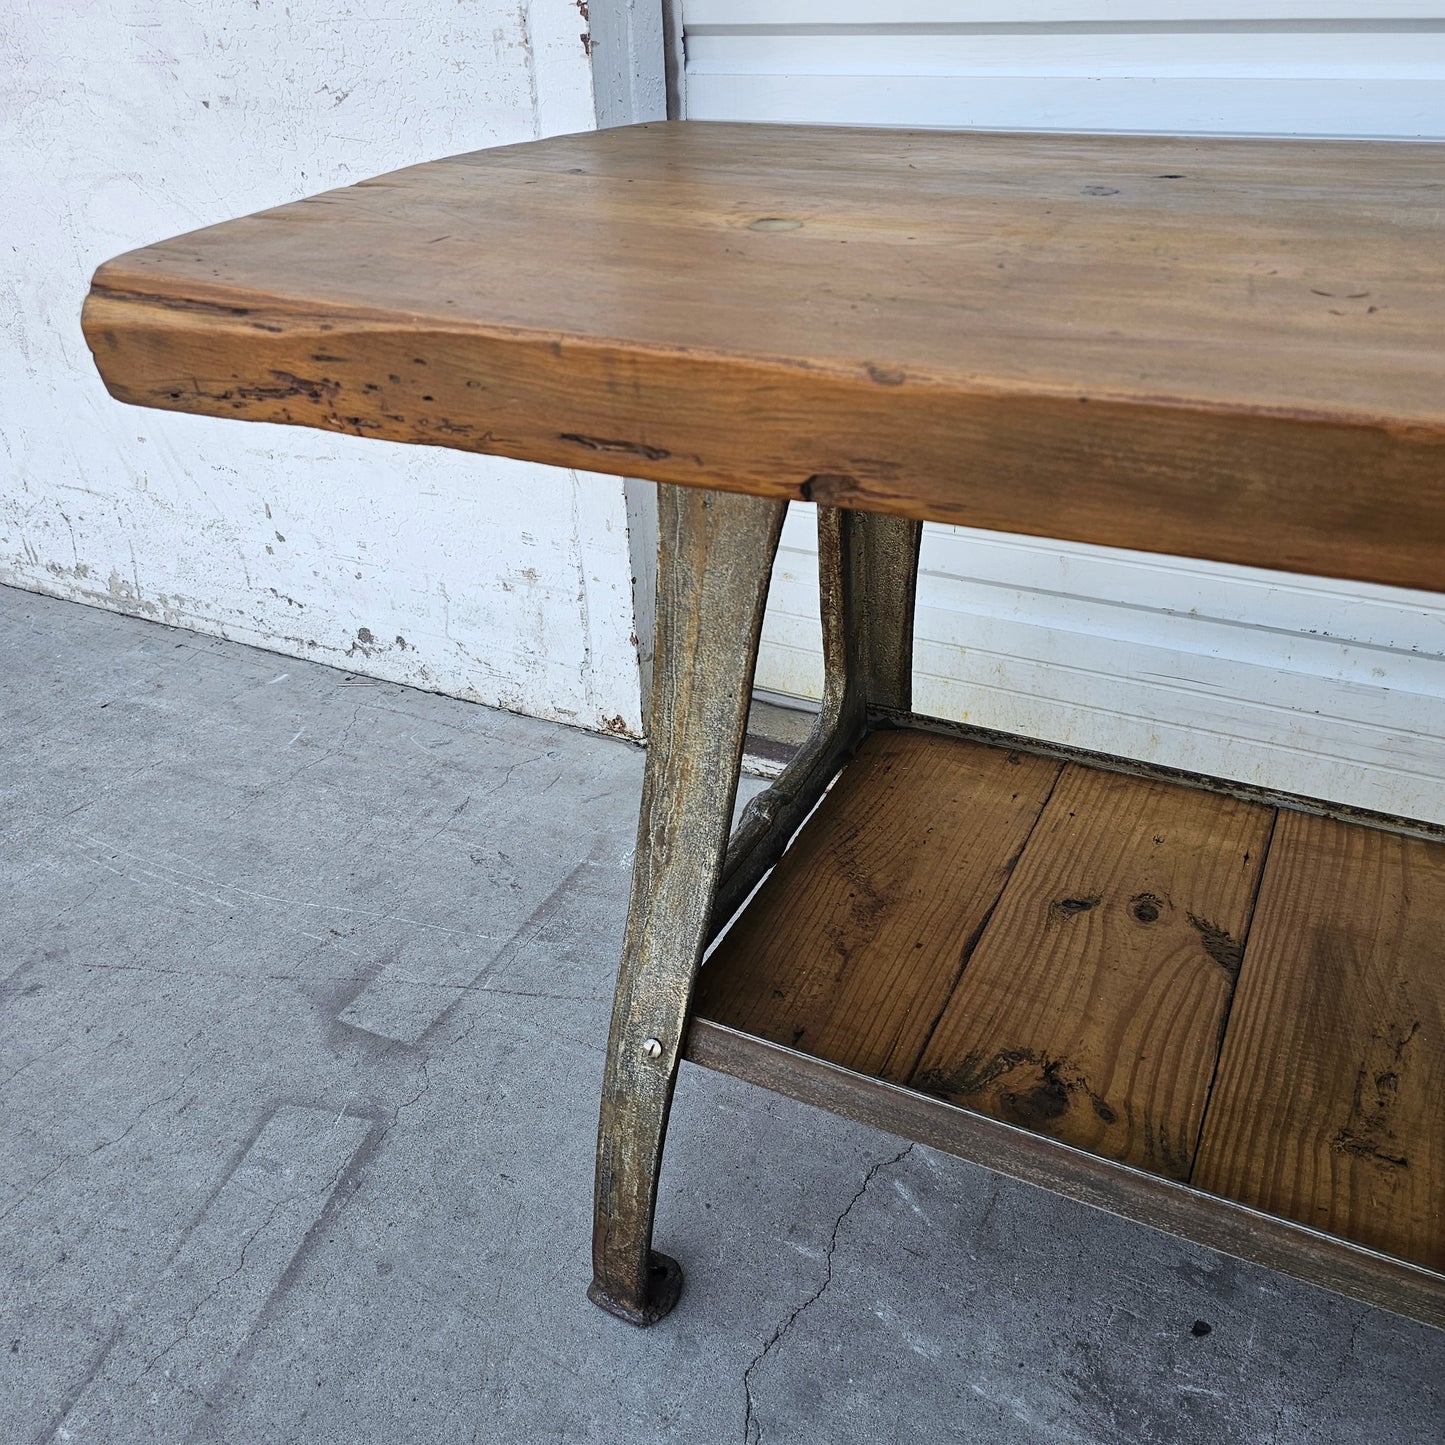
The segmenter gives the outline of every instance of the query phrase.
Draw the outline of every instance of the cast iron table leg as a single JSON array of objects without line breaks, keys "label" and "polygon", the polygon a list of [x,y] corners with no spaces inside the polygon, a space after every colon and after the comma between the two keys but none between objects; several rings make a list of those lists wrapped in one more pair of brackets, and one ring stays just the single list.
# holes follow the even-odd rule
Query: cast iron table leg
[{"label": "cast iron table leg", "polygon": [[773,784],[750,801],[729,843],[714,910],[710,937],[720,931],[781,855],[792,836],[869,731],[872,712],[886,708],[904,712],[910,709],[915,598],[922,523],[910,519],[818,506],[818,547],[824,683],[818,716],[808,739]]},{"label": "cast iron table leg", "polygon": [[692,989],[707,936],[733,810],[762,616],[786,502],[661,484],[659,491],[659,564],[652,713],[631,903],[609,1040],[599,1131],[593,1241],[594,1279],[588,1296],[601,1307],[636,1325],[649,1325],[669,1313],[681,1290],[681,1268],[650,1248],[661,1153]]}]

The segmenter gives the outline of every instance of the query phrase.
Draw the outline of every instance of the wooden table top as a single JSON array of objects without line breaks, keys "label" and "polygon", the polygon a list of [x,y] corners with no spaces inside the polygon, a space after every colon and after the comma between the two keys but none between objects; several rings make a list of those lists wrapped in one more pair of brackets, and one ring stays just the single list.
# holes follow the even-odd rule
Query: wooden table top
[{"label": "wooden table top", "polygon": [[985,133],[660,123],[517,145],[421,165],[129,253],[99,268],[85,311],[85,331],[107,386],[122,401],[183,411],[301,424],[690,484],[816,500],[1011,531],[1445,590],[1445,145]]}]

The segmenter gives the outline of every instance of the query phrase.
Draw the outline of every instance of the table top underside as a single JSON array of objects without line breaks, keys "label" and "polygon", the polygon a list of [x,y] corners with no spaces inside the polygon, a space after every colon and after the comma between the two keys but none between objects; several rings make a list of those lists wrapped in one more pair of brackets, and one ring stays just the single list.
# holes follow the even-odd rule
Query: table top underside
[{"label": "table top underside", "polygon": [[86,332],[105,382],[121,400],[176,410],[300,424],[675,482],[815,500],[1010,531],[1445,590],[1445,145],[1013,134],[663,123],[527,143],[421,165],[132,252],[100,267],[86,309]]}]

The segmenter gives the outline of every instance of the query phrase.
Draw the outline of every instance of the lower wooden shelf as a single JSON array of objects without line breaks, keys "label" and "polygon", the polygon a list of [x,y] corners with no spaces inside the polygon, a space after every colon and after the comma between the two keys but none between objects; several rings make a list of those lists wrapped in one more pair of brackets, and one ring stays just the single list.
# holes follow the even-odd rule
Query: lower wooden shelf
[{"label": "lower wooden shelf", "polygon": [[1445,844],[1191,786],[907,728],[872,733],[701,970],[688,1056],[1195,1240],[1445,1326]]}]

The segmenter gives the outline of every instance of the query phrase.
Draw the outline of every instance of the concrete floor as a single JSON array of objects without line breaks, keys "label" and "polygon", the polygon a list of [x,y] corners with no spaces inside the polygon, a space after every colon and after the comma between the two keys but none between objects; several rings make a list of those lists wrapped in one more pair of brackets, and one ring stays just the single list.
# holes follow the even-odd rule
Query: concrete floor
[{"label": "concrete floor", "polygon": [[388,685],[349,685],[345,673],[0,588],[0,1260],[0,1439],[101,1442],[240,1441],[942,1442],[1437,1442],[1445,1436],[1445,1335],[1308,1288],[721,1077],[685,1068],[673,1117],[657,1237],[690,1273],[677,1313],[644,1334],[585,1303],[593,1134],[613,971],[622,927],[642,755],[631,745]]}]

